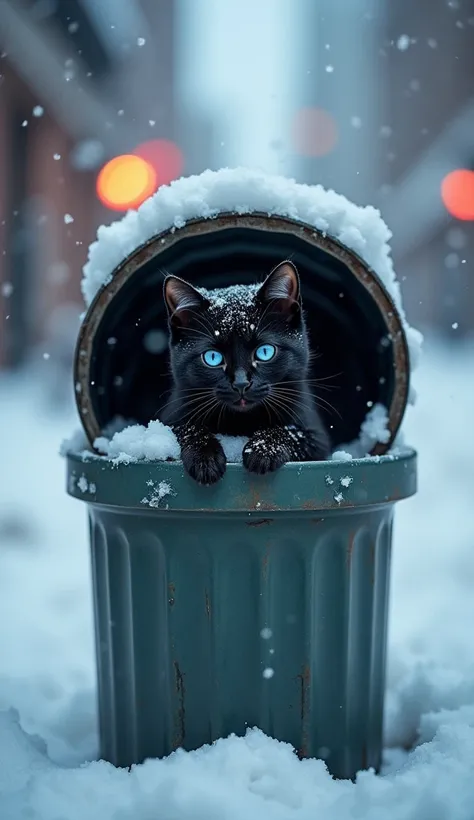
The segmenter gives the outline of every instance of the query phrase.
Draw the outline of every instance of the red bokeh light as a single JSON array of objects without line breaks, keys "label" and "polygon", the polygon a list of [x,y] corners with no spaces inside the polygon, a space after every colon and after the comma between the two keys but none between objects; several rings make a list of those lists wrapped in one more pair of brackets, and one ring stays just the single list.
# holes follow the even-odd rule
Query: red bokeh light
[{"label": "red bokeh light", "polygon": [[139,145],[134,149],[133,153],[146,161],[154,168],[156,176],[157,188],[164,184],[168,184],[181,175],[184,165],[184,158],[180,149],[174,142],[164,139],[155,139],[143,143]]},{"label": "red bokeh light", "polygon": [[338,131],[336,122],[333,116],[325,110],[309,107],[300,109],[297,113],[293,125],[293,141],[296,151],[303,156],[312,157],[320,157],[332,152],[338,140]]},{"label": "red bokeh light", "polygon": [[441,188],[441,195],[443,203],[449,213],[454,217],[458,219],[467,221],[474,220],[474,171],[463,169],[457,169],[447,174],[442,181]]}]

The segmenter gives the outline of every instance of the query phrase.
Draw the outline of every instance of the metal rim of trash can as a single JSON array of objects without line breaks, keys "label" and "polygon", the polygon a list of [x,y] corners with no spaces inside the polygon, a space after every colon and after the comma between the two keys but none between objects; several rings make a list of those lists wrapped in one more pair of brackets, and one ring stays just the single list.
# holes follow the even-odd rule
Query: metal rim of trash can
[{"label": "metal rim of trash can", "polygon": [[110,281],[100,288],[89,307],[79,332],[74,359],[74,380],[77,409],[85,432],[91,445],[103,433],[94,412],[90,388],[90,363],[95,335],[108,306],[121,287],[147,262],[160,255],[160,251],[171,246],[188,237],[239,227],[298,234],[305,241],[335,257],[345,265],[370,294],[382,314],[392,341],[395,383],[391,404],[388,410],[388,428],[390,435],[385,443],[377,442],[371,451],[371,455],[381,455],[388,451],[399,429],[408,400],[409,382],[409,350],[401,318],[391,297],[379,278],[357,254],[332,237],[307,224],[285,217],[267,215],[260,213],[247,214],[221,213],[218,217],[189,220],[181,229],[171,228],[156,235],[138,248],[121,262],[114,271]]},{"label": "metal rim of trash can", "polygon": [[255,476],[243,469],[241,464],[229,463],[223,480],[211,487],[202,487],[184,474],[181,462],[144,461],[116,464],[113,460],[97,457],[85,459],[79,454],[69,454],[67,488],[70,495],[91,505],[137,510],[140,514],[148,512],[171,515],[178,513],[251,513],[255,518],[281,512],[321,512],[327,514],[377,505],[391,504],[416,493],[416,451],[407,449],[399,454],[344,461],[289,463],[268,476]]}]

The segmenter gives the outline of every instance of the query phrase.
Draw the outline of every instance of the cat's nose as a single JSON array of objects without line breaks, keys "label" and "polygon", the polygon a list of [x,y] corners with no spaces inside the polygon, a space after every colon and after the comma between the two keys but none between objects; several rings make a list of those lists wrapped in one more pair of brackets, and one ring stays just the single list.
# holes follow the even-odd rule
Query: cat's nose
[{"label": "cat's nose", "polygon": [[248,378],[246,373],[243,368],[238,368],[235,373],[233,382],[232,383],[232,388],[242,396],[250,386],[251,382]]}]

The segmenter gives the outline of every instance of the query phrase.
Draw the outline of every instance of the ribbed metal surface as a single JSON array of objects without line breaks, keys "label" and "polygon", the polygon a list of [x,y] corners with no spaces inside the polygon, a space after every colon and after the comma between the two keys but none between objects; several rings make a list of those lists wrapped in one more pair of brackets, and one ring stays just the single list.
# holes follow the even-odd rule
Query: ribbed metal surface
[{"label": "ribbed metal surface", "polygon": [[98,664],[102,757],[124,767],[150,756],[160,757],[181,746],[192,750],[230,733],[244,734],[248,727],[257,726],[270,735],[291,743],[302,757],[324,757],[333,775],[352,778],[360,768],[380,766],[392,513],[392,505],[341,511],[319,517],[312,512],[284,513],[258,518],[232,513],[192,514],[170,510],[157,515],[90,505]]}]

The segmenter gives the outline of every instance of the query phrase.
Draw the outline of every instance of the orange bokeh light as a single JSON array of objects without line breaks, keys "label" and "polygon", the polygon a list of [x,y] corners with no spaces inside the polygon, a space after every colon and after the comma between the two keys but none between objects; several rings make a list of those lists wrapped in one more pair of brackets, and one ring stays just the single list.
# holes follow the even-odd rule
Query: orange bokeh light
[{"label": "orange bokeh light", "polygon": [[309,107],[300,109],[297,113],[293,125],[293,141],[295,148],[299,154],[309,157],[319,157],[330,153],[334,148],[338,139],[338,131],[334,117],[328,112],[322,109]]},{"label": "orange bokeh light", "polygon": [[130,154],[124,154],[116,157],[109,161],[101,170],[97,179],[96,188],[98,197],[105,206],[113,210],[122,211],[136,208],[150,196],[157,189],[157,177],[153,166],[143,158]]},{"label": "orange bokeh light", "polygon": [[154,168],[157,181],[157,187],[168,184],[181,175],[184,165],[184,158],[180,149],[174,142],[164,139],[155,139],[144,142],[135,148],[133,153],[146,161]]},{"label": "orange bokeh light", "polygon": [[449,213],[454,217],[460,220],[474,220],[474,171],[463,169],[457,169],[447,174],[442,181],[441,188],[441,195],[444,205]]}]

